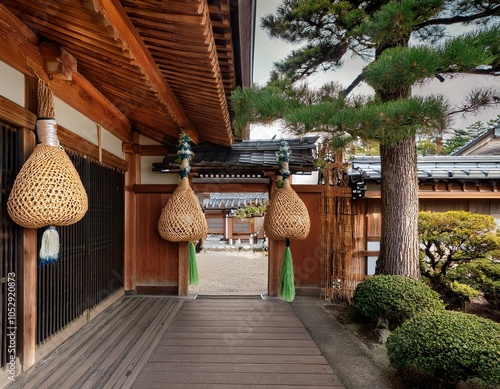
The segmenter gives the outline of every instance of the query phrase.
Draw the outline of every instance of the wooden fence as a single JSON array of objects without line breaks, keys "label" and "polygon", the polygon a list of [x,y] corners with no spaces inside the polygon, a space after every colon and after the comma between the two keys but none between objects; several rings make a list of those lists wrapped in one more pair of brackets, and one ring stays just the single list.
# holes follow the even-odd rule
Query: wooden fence
[{"label": "wooden fence", "polygon": [[[37,345],[80,316],[87,310],[93,308],[123,286],[124,228],[124,175],[114,169],[103,166],[79,155],[68,153],[81,177],[89,199],[89,210],[81,221],[72,225],[58,228],[61,248],[60,256],[56,264],[39,268],[38,273],[37,316]],[[43,230],[39,229],[39,242]]]}]

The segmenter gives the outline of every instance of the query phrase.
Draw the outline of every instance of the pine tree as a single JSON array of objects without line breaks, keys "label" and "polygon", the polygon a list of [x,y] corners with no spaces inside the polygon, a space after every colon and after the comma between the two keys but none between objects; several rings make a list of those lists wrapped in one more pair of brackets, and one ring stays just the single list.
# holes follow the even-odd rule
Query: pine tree
[{"label": "pine tree", "polygon": [[[306,44],[276,64],[269,85],[235,90],[232,99],[236,117],[234,123],[236,130],[243,128],[249,123],[284,118],[290,130],[298,134],[312,131],[330,134],[344,144],[357,137],[379,141],[383,175],[381,188],[382,198],[382,233],[381,250],[376,269],[377,274],[402,274],[412,278],[419,278],[418,251],[418,182],[416,164],[416,135],[445,126],[451,109],[439,95],[426,98],[411,95],[412,85],[435,76],[443,82],[449,74],[464,73],[488,73],[499,69],[500,61],[500,29],[498,22],[500,7],[498,1],[456,0],[345,1],[335,0],[284,0],[277,10],[276,15],[267,15],[261,21],[262,26],[271,36],[293,43]],[[352,54],[360,56],[371,62],[345,91],[332,84],[313,92],[298,82],[318,70],[334,71]],[[458,112],[470,112],[499,101],[498,90],[473,90]],[[456,38],[443,40],[446,26],[458,23],[479,23],[475,31]],[[375,89],[375,97],[371,99],[351,97],[350,92],[362,79]]]}]

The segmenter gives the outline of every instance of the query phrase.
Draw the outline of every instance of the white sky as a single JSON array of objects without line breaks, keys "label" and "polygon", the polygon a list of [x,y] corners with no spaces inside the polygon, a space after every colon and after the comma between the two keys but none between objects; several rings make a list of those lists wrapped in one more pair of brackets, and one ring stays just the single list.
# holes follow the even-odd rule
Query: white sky
[{"label": "white sky", "polygon": [[[267,14],[274,14],[281,0],[257,0],[256,17],[254,63],[253,83],[263,85],[268,81],[274,62],[279,61],[287,56],[294,46],[277,39],[272,39],[260,27],[260,18]],[[447,80],[442,84],[436,79],[431,80],[420,88],[415,89],[414,93],[424,95],[437,92],[444,95],[453,103],[458,104],[471,88],[496,86],[500,90],[500,76],[477,76],[459,77],[454,80]],[[308,83],[313,86],[319,86],[327,82],[335,81],[347,87],[367,64],[358,57],[347,62],[341,69],[327,73],[323,72],[312,76],[308,79]],[[500,114],[500,108],[486,110],[477,116],[455,117],[452,128],[463,128],[479,120],[486,122]],[[271,125],[251,125],[251,139],[267,139],[276,135],[280,137],[287,137],[281,130],[279,124]],[[372,89],[363,83],[354,88],[353,94],[372,94]]]}]

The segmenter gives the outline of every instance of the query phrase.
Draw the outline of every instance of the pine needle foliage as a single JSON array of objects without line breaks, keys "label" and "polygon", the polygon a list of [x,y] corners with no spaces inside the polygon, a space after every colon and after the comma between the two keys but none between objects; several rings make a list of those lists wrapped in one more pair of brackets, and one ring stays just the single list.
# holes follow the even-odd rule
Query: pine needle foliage
[{"label": "pine needle foliage", "polygon": [[500,30],[498,26],[490,30],[467,34],[457,38],[449,40],[441,47],[436,48],[427,46],[411,47],[399,47],[388,49],[375,61],[370,64],[364,72],[365,81],[376,90],[386,93],[393,93],[402,88],[407,88],[417,83],[441,73],[449,73],[470,72],[482,65],[490,65],[499,53],[495,54],[497,42],[500,41]]},{"label": "pine needle foliage", "polygon": [[[417,196],[418,180],[415,169],[402,169],[409,164],[414,163],[416,155],[416,136],[444,130],[453,115],[474,112],[500,103],[499,92],[484,87],[472,90],[461,106],[452,107],[439,95],[425,98],[412,95],[412,87],[433,78],[443,81],[460,73],[491,74],[500,71],[500,39],[498,19],[500,8],[498,0],[473,1],[461,0],[385,0],[381,1],[337,0],[283,0],[274,15],[268,15],[261,19],[261,25],[271,37],[302,45],[274,65],[270,83],[266,86],[238,89],[233,93],[232,102],[235,113],[234,126],[236,131],[254,122],[268,123],[276,119],[283,119],[290,130],[299,135],[322,132],[331,144],[344,145],[348,138],[379,141],[384,174],[381,185],[383,198],[381,251],[377,264],[377,273],[402,274],[414,278],[419,278],[418,257],[418,241],[415,233],[418,220],[418,204],[412,200]],[[318,70],[335,70],[351,53],[370,62],[345,90],[333,89],[316,93],[305,86],[296,84]],[[481,25],[477,30],[452,39],[445,37],[446,27],[457,23]],[[360,98],[349,95],[363,79],[375,89],[375,98]],[[400,186],[406,189],[402,192],[393,191],[393,182],[384,183],[385,177],[398,177]],[[413,239],[400,239],[411,235]]]}]

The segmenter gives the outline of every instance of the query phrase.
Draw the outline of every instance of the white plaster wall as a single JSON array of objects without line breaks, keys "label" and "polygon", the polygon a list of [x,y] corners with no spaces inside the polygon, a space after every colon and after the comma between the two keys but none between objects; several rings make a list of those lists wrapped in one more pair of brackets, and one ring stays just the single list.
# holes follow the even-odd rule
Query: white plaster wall
[{"label": "white plaster wall", "polygon": [[292,174],[292,185],[307,185],[305,184],[313,185],[318,183],[318,171],[314,171],[309,175],[304,175]]},{"label": "white plaster wall", "polygon": [[[57,123],[94,144],[98,145],[96,124],[79,112],[61,100],[55,97],[54,103]],[[1,61],[0,62],[0,94],[20,106],[25,107],[24,85],[25,75]],[[102,148],[123,159],[125,154],[122,151],[122,142],[116,137],[103,128],[102,135]]]},{"label": "white plaster wall", "polygon": [[141,156],[141,184],[178,184],[179,180],[179,173],[164,173],[160,172],[152,171],[152,165],[155,161],[155,163],[161,162],[163,158],[162,156]]},{"label": "white plaster wall", "polygon": [[[97,128],[97,124],[61,100],[56,97],[54,102],[56,119],[57,123],[97,146],[98,142]],[[102,127],[102,148],[115,155],[123,159],[124,158],[124,154],[122,150],[122,141],[104,129]]]},{"label": "white plaster wall", "polygon": [[[178,184],[178,179],[179,175],[176,173],[164,173],[152,171],[152,164],[162,162],[164,156],[141,156],[141,184],[151,185],[158,184]],[[139,145],[160,145],[161,143],[146,137],[140,134],[139,141]]]},{"label": "white plaster wall", "polygon": [[24,84],[24,75],[8,65],[0,61],[0,95],[12,101],[20,106],[25,107]]}]

